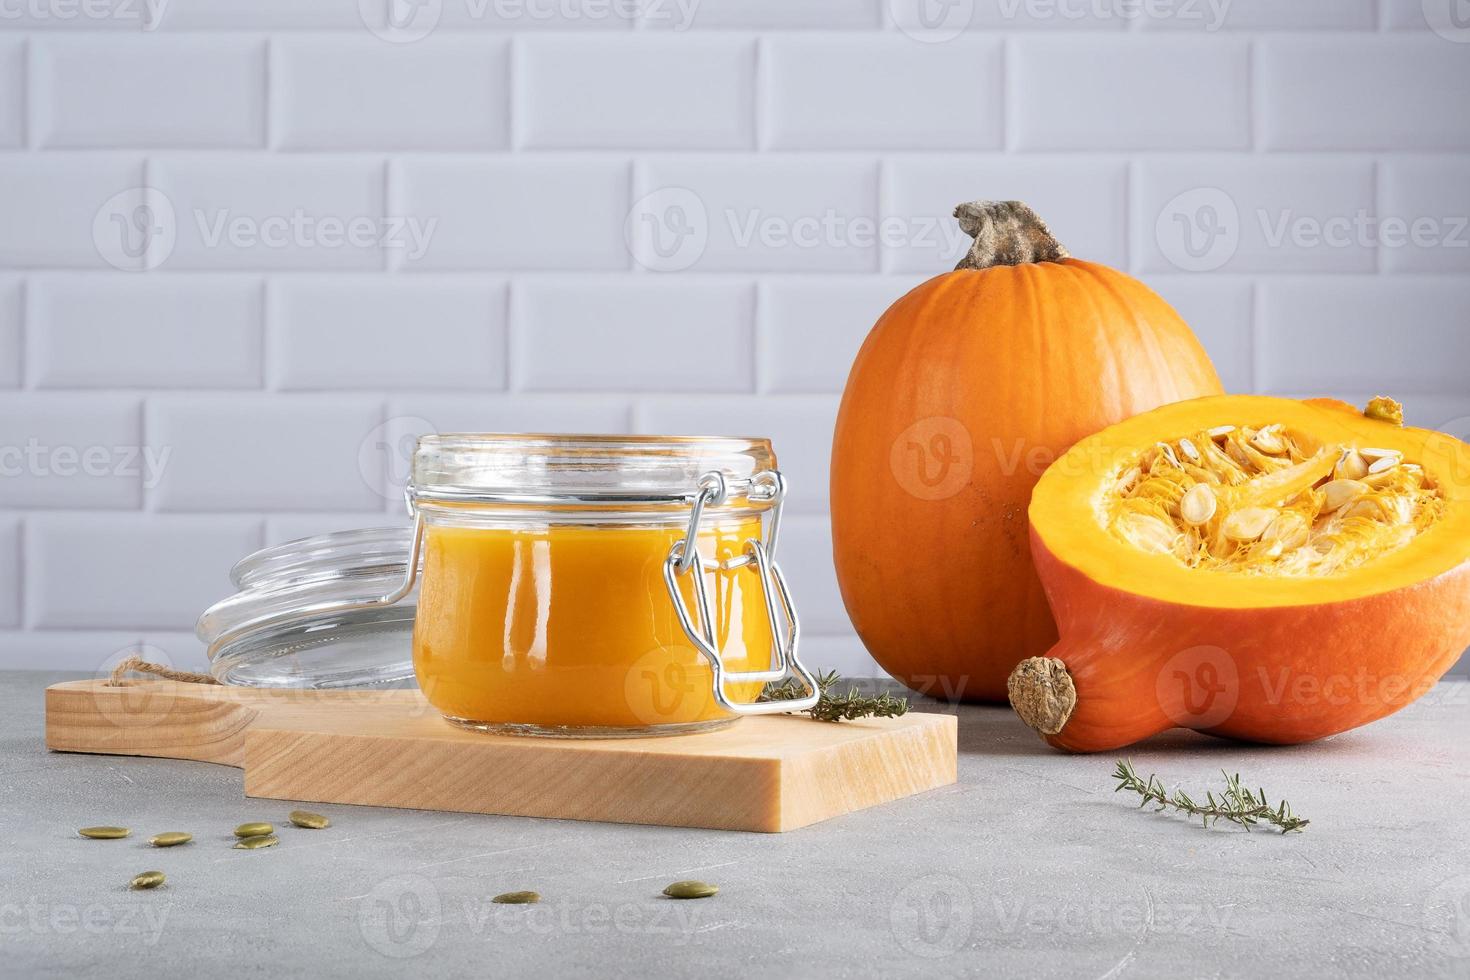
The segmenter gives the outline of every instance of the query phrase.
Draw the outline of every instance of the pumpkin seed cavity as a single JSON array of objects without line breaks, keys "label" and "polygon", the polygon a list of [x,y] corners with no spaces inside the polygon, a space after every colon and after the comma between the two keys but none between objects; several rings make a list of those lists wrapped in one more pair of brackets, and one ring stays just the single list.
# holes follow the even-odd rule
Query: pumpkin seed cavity
[{"label": "pumpkin seed cavity", "polygon": [[1221,425],[1152,446],[1117,468],[1105,516],[1114,535],[1148,553],[1171,555],[1187,567],[1284,576],[1316,576],[1354,567],[1402,548],[1444,515],[1446,500],[1420,465],[1405,460],[1402,451],[1368,446],[1322,445],[1279,424],[1260,427]]}]

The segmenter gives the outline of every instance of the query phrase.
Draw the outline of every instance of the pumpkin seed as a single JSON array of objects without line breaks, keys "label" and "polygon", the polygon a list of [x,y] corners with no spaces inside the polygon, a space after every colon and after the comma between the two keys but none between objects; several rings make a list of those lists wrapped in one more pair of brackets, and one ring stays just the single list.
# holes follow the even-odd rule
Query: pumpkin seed
[{"label": "pumpkin seed", "polygon": [[711,897],[719,891],[718,886],[695,880],[673,882],[663,890],[663,894],[673,899],[695,899]]},{"label": "pumpkin seed", "polygon": [[1179,537],[1177,532],[1161,519],[1143,514],[1132,513],[1123,515],[1118,521],[1117,528],[1130,541],[1142,550],[1164,554],[1172,552]]},{"label": "pumpkin seed", "polygon": [[1367,447],[1356,450],[1362,457],[1371,462],[1377,460],[1387,458],[1402,458],[1403,454],[1401,451],[1394,449],[1372,448]]},{"label": "pumpkin seed", "polygon": [[324,829],[331,825],[330,819],[323,815],[308,811],[300,810],[294,810],[288,816],[289,822],[298,827],[308,829]]},{"label": "pumpkin seed", "polygon": [[193,839],[192,834],[185,832],[166,832],[153,836],[148,842],[155,847],[170,847],[188,843]]},{"label": "pumpkin seed", "polygon": [[1166,443],[1160,442],[1156,447],[1165,457],[1174,468],[1179,469],[1183,469],[1172,446]]},{"label": "pumpkin seed", "polygon": [[1365,458],[1355,449],[1350,449],[1345,452],[1336,469],[1336,476],[1341,479],[1359,480],[1368,474],[1369,465]]},{"label": "pumpkin seed", "polygon": [[243,838],[263,836],[273,834],[274,828],[272,824],[265,822],[243,823],[234,829],[235,837]]},{"label": "pumpkin seed", "polygon": [[1223,534],[1230,540],[1243,543],[1259,540],[1276,517],[1276,512],[1264,507],[1247,507],[1229,514],[1224,520],[1221,527]]},{"label": "pumpkin seed", "polygon": [[1399,465],[1400,457],[1384,457],[1377,460],[1370,465],[1368,471],[1368,475],[1377,475],[1388,471]]},{"label": "pumpkin seed", "polygon": [[279,839],[273,834],[260,835],[243,837],[232,847],[236,849],[259,849],[273,846],[279,843]]},{"label": "pumpkin seed", "polygon": [[499,894],[493,898],[492,902],[498,904],[532,904],[539,903],[541,896],[536,891],[517,891]]},{"label": "pumpkin seed", "polygon": [[163,884],[166,879],[165,873],[155,870],[142,872],[131,879],[130,887],[136,890],[153,889]]},{"label": "pumpkin seed", "polygon": [[1208,484],[1200,483],[1190,488],[1180,500],[1180,513],[1185,522],[1193,527],[1205,524],[1215,515],[1218,505],[1216,494]]},{"label": "pumpkin seed", "polygon": [[1180,439],[1180,449],[1183,453],[1185,457],[1194,462],[1200,461],[1202,457],[1198,449],[1192,441],[1187,438]]},{"label": "pumpkin seed", "polygon": [[1279,455],[1286,452],[1287,446],[1280,434],[1279,426],[1270,426],[1257,432],[1251,440],[1251,445],[1262,452],[1271,455]]},{"label": "pumpkin seed", "polygon": [[1310,527],[1305,517],[1298,513],[1289,511],[1279,514],[1262,535],[1261,541],[1280,546],[1282,550],[1300,548],[1308,542],[1310,535]]},{"label": "pumpkin seed", "polygon": [[91,839],[120,839],[128,837],[131,832],[129,828],[112,826],[82,827],[78,832],[81,836]]},{"label": "pumpkin seed", "polygon": [[1221,440],[1233,433],[1236,427],[1232,425],[1223,425],[1210,429],[1207,433],[1212,440]]},{"label": "pumpkin seed", "polygon": [[1324,496],[1323,509],[1327,512],[1335,512],[1369,491],[1369,487],[1363,483],[1355,480],[1340,479],[1331,481],[1321,488]]}]

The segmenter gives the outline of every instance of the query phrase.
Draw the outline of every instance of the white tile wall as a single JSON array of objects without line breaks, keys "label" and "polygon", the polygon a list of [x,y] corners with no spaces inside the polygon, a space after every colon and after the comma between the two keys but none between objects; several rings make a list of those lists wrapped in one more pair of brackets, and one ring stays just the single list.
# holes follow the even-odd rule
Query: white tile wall
[{"label": "white tile wall", "polygon": [[225,589],[228,564],[259,542],[404,519],[399,490],[414,436],[433,430],[759,433],[773,436],[794,494],[783,556],[802,604],[811,659],[856,674],[875,669],[848,628],[828,556],[826,486],[831,428],[850,361],[872,323],[909,287],[954,265],[965,246],[950,213],[965,198],[1022,198],[1037,207],[1075,254],[1133,271],[1151,283],[1193,323],[1231,388],[1288,394],[1403,395],[1413,420],[1470,436],[1470,113],[1470,34],[1422,0],[1231,0],[1227,3],[1073,4],[1034,0],[648,0],[638,3],[455,0],[405,7],[390,25],[388,0],[114,0],[90,5],[19,4],[0,21],[0,465],[0,664],[92,669],[143,641],[176,663],[199,663],[190,620]]}]

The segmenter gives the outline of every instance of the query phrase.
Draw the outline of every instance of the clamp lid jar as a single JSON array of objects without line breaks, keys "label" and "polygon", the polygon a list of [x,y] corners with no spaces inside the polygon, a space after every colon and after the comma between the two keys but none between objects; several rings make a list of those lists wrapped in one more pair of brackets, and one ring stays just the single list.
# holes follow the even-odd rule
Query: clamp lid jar
[{"label": "clamp lid jar", "polygon": [[798,676],[810,691],[806,707],[818,697],[815,682],[796,657],[799,625],[784,578],[774,560],[785,484],[767,439],[464,434],[424,436],[415,450],[408,494],[423,562],[413,643],[413,668],[426,698],[454,723],[483,731],[589,737],[682,733],[726,725],[743,714],[801,709],[803,702],[757,703],[763,683]]}]

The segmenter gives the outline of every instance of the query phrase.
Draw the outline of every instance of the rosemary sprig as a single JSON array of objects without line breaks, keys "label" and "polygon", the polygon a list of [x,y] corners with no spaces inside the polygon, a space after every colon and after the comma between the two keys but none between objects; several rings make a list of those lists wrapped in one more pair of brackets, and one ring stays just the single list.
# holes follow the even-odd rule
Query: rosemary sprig
[{"label": "rosemary sprig", "polygon": [[1128,790],[1141,795],[1140,809],[1152,802],[1157,805],[1157,813],[1169,808],[1201,818],[1205,828],[1222,819],[1242,825],[1248,831],[1260,820],[1280,828],[1282,833],[1300,832],[1310,821],[1296,816],[1285,799],[1275,808],[1269,805],[1263,788],[1254,793],[1242,784],[1240,776],[1222,772],[1226,780],[1226,790],[1217,798],[1213,792],[1208,792],[1205,804],[1196,803],[1185,791],[1177,790],[1170,796],[1157,776],[1151,774],[1146,781],[1140,778],[1129,761],[1119,760],[1114,776],[1119,783],[1114,792]]},{"label": "rosemary sprig", "polygon": [[[806,712],[815,720],[833,722],[868,717],[897,717],[907,713],[909,706],[906,698],[896,698],[886,692],[873,696],[865,695],[854,685],[844,694],[833,693],[841,678],[836,670],[817,675],[819,701]],[[808,692],[798,680],[789,679],[779,684],[768,683],[757,700],[763,702],[793,700],[801,697]]]}]

